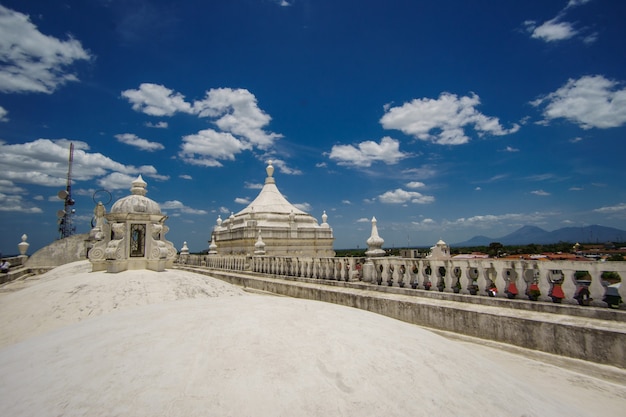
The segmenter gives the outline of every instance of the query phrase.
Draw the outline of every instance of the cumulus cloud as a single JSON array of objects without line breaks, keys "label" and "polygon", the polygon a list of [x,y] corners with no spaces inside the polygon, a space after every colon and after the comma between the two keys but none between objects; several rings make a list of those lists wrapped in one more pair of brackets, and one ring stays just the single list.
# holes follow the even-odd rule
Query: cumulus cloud
[{"label": "cumulus cloud", "polygon": [[114,136],[119,142],[147,151],[151,152],[164,149],[164,147],[161,143],[155,142],[151,142],[145,139],[139,137],[134,134],[127,133],[123,134],[118,134]]},{"label": "cumulus cloud", "polygon": [[215,167],[223,166],[220,160],[234,160],[235,155],[245,150],[250,149],[250,146],[234,137],[231,133],[219,132],[212,129],[206,129],[195,134],[184,136],[179,155],[185,162],[196,165]]},{"label": "cumulus cloud", "polygon": [[541,40],[545,42],[556,42],[570,39],[579,35],[583,42],[589,44],[595,42],[598,36],[597,33],[582,35],[587,30],[575,28],[573,24],[564,20],[567,11],[572,8],[583,5],[591,0],[570,0],[564,8],[555,17],[540,24],[533,20],[528,20],[522,23],[532,38]]},{"label": "cumulus cloud", "polygon": [[425,187],[425,184],[423,182],[417,181],[413,181],[406,184],[407,188],[413,188],[411,189],[421,188]]},{"label": "cumulus cloud", "polygon": [[465,144],[471,140],[464,130],[470,126],[481,136],[487,134],[499,136],[513,133],[519,130],[519,125],[515,124],[509,129],[505,129],[500,123],[498,118],[486,116],[478,111],[476,107],[480,104],[480,99],[476,94],[460,97],[454,94],[444,92],[436,99],[425,98],[415,99],[400,106],[394,107],[387,106],[386,112],[380,121],[384,129],[396,129],[421,140],[443,145],[456,145]]},{"label": "cumulus cloud", "polygon": [[436,221],[430,218],[426,218],[419,221],[412,221],[411,224],[413,225],[413,229],[420,231],[424,231],[437,230],[439,227]]},{"label": "cumulus cloud", "polygon": [[24,199],[22,195],[16,194],[11,195],[0,192],[0,211],[26,213],[30,214],[35,213],[41,213],[43,212],[41,208],[37,207],[26,201]]},{"label": "cumulus cloud", "polygon": [[408,203],[421,204],[428,204],[434,202],[435,198],[431,196],[424,195],[418,192],[412,191],[407,191],[400,188],[392,191],[388,191],[378,197],[378,200],[383,203],[390,204],[404,204]]},{"label": "cumulus cloud", "polygon": [[[256,97],[246,89],[219,88],[208,90],[202,100],[188,102],[183,95],[159,84],[143,83],[138,88],[122,91],[122,97],[128,99],[135,111],[154,116],[172,116],[177,113],[191,114],[201,118],[210,118],[218,130],[209,129],[184,137],[181,154],[187,163],[208,166],[221,166],[220,159],[234,160],[234,156],[243,150],[259,149],[265,151],[271,148],[277,139],[281,139],[283,135],[265,130],[272,118],[259,108]],[[208,141],[212,144],[220,143],[227,144],[226,148],[212,151],[190,152],[190,148],[197,146],[204,147],[200,144]],[[167,127],[164,121],[150,127]]]},{"label": "cumulus cloud", "polygon": [[578,79],[569,79],[567,83],[554,92],[553,92],[530,103],[537,108],[543,106],[543,114],[546,122],[553,119],[563,118],[577,124],[584,129],[599,128],[609,128],[623,126],[626,122],[626,88],[621,88],[617,82],[608,79],[601,75],[585,76]]},{"label": "cumulus cloud", "polygon": [[9,119],[5,116],[7,116],[8,112],[7,110],[0,106],[0,122],[7,122]]},{"label": "cumulus cloud", "polygon": [[191,208],[185,205],[181,202],[177,200],[171,200],[160,204],[161,209],[166,210],[170,210],[179,212],[185,214],[200,215],[204,215],[209,213],[204,210]]},{"label": "cumulus cloud", "polygon": [[534,21],[528,21],[524,22],[526,29],[531,35],[532,38],[542,40],[546,42],[552,42],[565,40],[573,37],[579,33],[577,32],[571,23],[559,21],[558,17],[547,21],[539,25]]},{"label": "cumulus cloud", "polygon": [[191,105],[185,99],[183,95],[161,85],[150,83],[142,83],[137,90],[130,89],[122,92],[122,97],[126,98],[132,105],[133,110],[153,116],[171,116],[178,112],[189,113],[193,113]]},{"label": "cumulus cloud", "polygon": [[100,187],[107,190],[113,190],[130,189],[132,182],[138,177],[135,175],[131,175],[123,173],[118,172],[114,172],[99,178],[97,182]]},{"label": "cumulus cloud", "polygon": [[200,117],[209,117],[216,118],[215,123],[220,129],[243,138],[259,149],[267,149],[273,144],[275,140],[282,137],[282,135],[270,132],[266,132],[262,129],[269,124],[271,117],[261,110],[258,106],[256,97],[246,89],[219,88],[207,91],[206,96],[203,100],[194,102],[193,107],[195,113]]},{"label": "cumulus cloud", "polygon": [[[51,187],[57,187],[66,185],[70,141],[65,139],[54,140],[46,139],[39,139],[34,141],[21,144],[10,144],[0,143],[0,153],[6,157],[3,163],[3,168],[0,172],[0,179],[15,183],[34,184]],[[168,178],[159,174],[153,166],[139,166],[125,165],[115,161],[99,153],[90,153],[88,144],[81,141],[71,141],[74,145],[74,152],[72,176],[75,181],[86,181],[116,173],[125,176],[126,181],[123,186],[112,187],[107,189],[122,188],[129,189],[131,181],[139,174],[160,180]]]},{"label": "cumulus cloud", "polygon": [[82,60],[89,60],[93,57],[84,49],[79,41],[70,37],[66,40],[60,40],[54,37],[42,34],[30,20],[29,16],[0,5],[0,60],[3,64],[0,68],[0,91],[7,93],[27,93],[34,92],[50,94],[58,88],[68,82],[78,81],[78,77],[67,69],[75,62]]},{"label": "cumulus cloud", "polygon": [[399,141],[388,137],[383,137],[379,143],[372,141],[365,141],[360,143],[356,146],[350,145],[336,145],[332,147],[329,158],[337,161],[338,165],[362,167],[369,167],[373,162],[380,161],[392,166],[402,159],[408,157],[408,154],[404,153],[399,150]]}]

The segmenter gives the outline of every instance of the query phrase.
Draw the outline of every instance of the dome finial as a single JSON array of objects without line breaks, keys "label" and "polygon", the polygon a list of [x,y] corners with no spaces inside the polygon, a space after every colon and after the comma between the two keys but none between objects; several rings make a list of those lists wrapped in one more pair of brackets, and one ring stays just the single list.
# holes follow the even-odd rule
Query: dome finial
[{"label": "dome finial", "polygon": [[147,184],[143,179],[141,175],[139,175],[131,184],[131,188],[130,190],[133,195],[138,195],[145,196],[147,192],[146,188]]},{"label": "dome finial", "polygon": [[265,183],[268,184],[275,184],[275,179],[273,178],[274,168],[272,165],[272,161],[270,160],[268,161],[268,165],[266,168],[267,178],[266,176]]}]

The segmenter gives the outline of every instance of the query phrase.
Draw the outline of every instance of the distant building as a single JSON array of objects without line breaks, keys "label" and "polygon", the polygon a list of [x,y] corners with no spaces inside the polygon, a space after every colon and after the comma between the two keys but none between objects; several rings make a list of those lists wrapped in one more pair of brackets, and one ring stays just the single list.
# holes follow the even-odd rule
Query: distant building
[{"label": "distant building", "polygon": [[292,205],[280,192],[277,187],[273,175],[274,169],[270,162],[266,169],[267,175],[264,186],[256,198],[246,208],[224,220],[218,217],[216,225],[213,230],[209,254],[227,255],[232,254],[287,256],[305,256],[332,257],[336,255],[333,249],[334,238],[332,229],[327,222],[327,216],[324,211],[321,224],[312,216]]}]

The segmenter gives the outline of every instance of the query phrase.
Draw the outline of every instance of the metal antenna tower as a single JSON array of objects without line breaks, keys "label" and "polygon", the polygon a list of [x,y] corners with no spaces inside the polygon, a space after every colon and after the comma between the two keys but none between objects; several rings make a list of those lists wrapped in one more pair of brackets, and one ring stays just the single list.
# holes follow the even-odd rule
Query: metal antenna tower
[{"label": "metal antenna tower", "polygon": [[71,180],[74,148],[73,143],[70,143],[69,162],[68,174],[67,175],[66,189],[58,192],[59,199],[64,200],[64,209],[57,211],[59,230],[59,239],[65,238],[71,236],[75,230],[75,228],[72,224],[72,216],[75,212],[75,209],[71,208],[75,203],[71,195]]}]

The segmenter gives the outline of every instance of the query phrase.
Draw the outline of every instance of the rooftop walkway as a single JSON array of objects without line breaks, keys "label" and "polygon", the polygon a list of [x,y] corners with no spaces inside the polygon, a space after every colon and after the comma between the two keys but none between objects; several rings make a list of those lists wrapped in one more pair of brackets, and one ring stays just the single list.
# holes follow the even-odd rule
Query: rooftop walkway
[{"label": "rooftop walkway", "polygon": [[561,361],[570,358],[585,361],[589,364],[607,365],[626,369],[626,311],[586,306],[494,298],[404,288],[380,286],[361,282],[348,282],[263,274],[176,265],[177,268],[211,276],[250,290],[306,299],[322,301],[362,309],[460,337],[478,338],[485,343],[493,342],[506,344],[508,349],[529,349],[538,354],[552,354],[552,361]]}]

